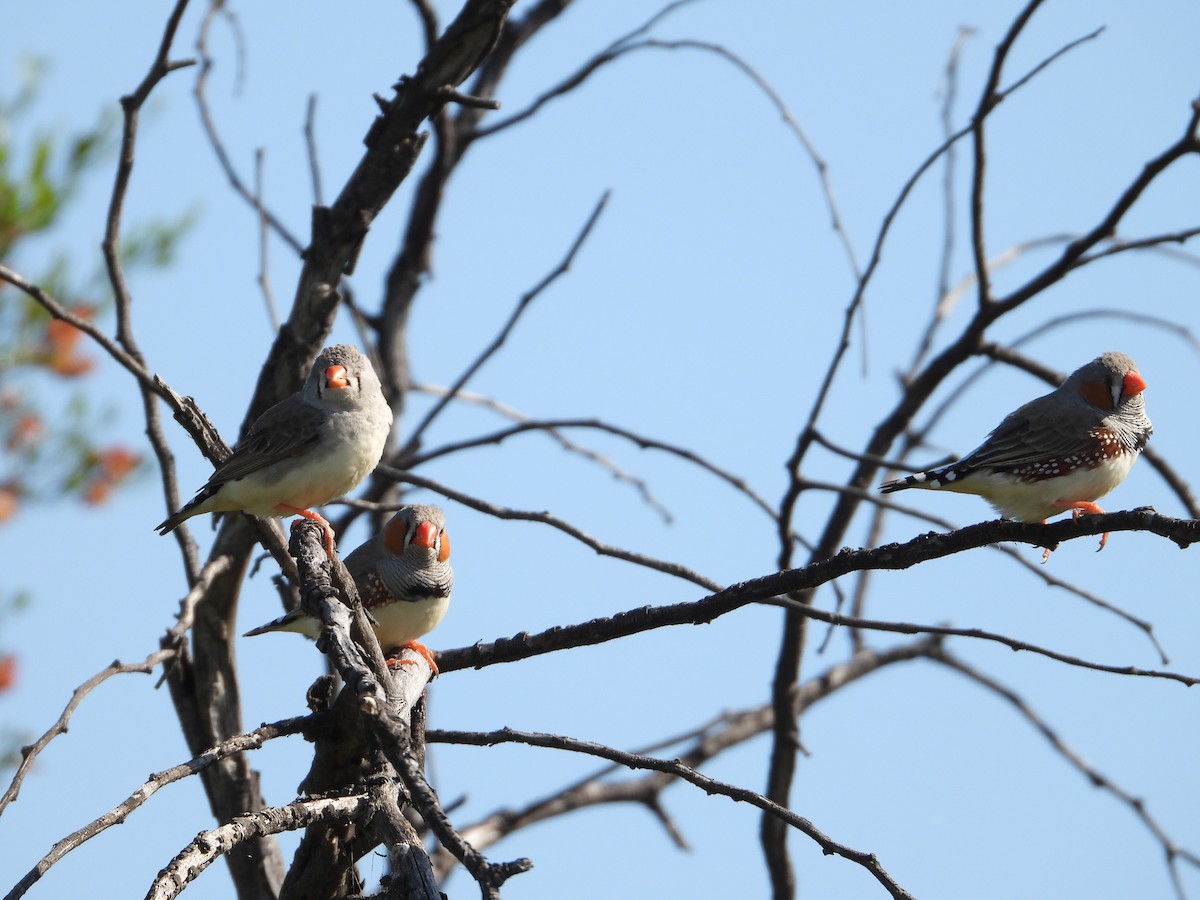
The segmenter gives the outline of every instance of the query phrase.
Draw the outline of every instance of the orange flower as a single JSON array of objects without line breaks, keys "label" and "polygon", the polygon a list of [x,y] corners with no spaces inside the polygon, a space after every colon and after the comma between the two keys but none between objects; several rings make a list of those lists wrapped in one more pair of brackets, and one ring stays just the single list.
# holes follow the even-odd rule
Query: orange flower
[{"label": "orange flower", "polygon": [[119,482],[131,473],[140,463],[140,457],[124,447],[117,445],[102,451],[99,456],[98,463],[104,477],[114,482]]},{"label": "orange flower", "polygon": [[82,332],[73,325],[64,320],[52,319],[48,322],[46,338],[52,352],[61,352],[68,355],[80,337]]},{"label": "orange flower", "polygon": [[28,412],[21,416],[9,433],[6,442],[6,446],[9,451],[13,451],[32,446],[41,438],[45,431],[44,426],[39,416],[32,412]]},{"label": "orange flower", "polygon": [[112,492],[113,482],[107,478],[101,477],[91,481],[84,493],[83,499],[88,505],[97,506],[106,501]]},{"label": "orange flower", "polygon": [[19,508],[19,498],[18,493],[14,486],[10,485],[0,485],[0,524],[13,517]]},{"label": "orange flower", "polygon": [[[76,345],[82,333],[78,328],[64,320],[52,318],[47,324],[44,360],[52,370],[65,377],[73,377],[84,374],[92,369],[95,364],[93,360],[77,355]],[[95,309],[87,305],[80,305],[72,310],[79,318],[90,319]]]},{"label": "orange flower", "polygon": [[10,689],[17,679],[17,660],[16,656],[0,656],[0,691]]},{"label": "orange flower", "polygon": [[76,377],[84,374],[94,368],[95,360],[75,355],[71,351],[60,352],[54,349],[47,357],[47,364],[54,372],[65,377]]},{"label": "orange flower", "polygon": [[0,657],[0,691],[11,688],[15,682],[16,678],[16,658],[9,655]]}]

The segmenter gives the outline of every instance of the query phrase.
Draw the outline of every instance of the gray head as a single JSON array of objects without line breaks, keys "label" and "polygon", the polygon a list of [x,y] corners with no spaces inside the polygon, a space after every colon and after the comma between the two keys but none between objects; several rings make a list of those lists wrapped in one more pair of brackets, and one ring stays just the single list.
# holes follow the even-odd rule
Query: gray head
[{"label": "gray head", "polygon": [[359,406],[364,401],[371,401],[382,396],[381,383],[368,358],[351,345],[339,344],[324,348],[316,359],[302,390],[302,396],[307,402],[323,404],[336,409]]},{"label": "gray head", "polygon": [[[1119,440],[1131,450],[1141,450],[1152,433],[1152,426],[1146,414],[1144,392],[1146,384],[1132,358],[1120,352],[1106,352],[1070,375],[1060,388],[1054,393],[1072,404],[1068,407],[1088,422],[1112,430]],[[1073,413],[1062,410],[1068,417]]]},{"label": "gray head", "polygon": [[1118,352],[1107,352],[1078,369],[1069,376],[1056,393],[1086,404],[1103,417],[1115,415],[1120,418],[1144,414],[1144,394],[1146,383],[1138,371],[1135,363],[1129,356]]},{"label": "gray head", "polygon": [[450,542],[446,529],[443,511],[435,505],[409,505],[401,508],[384,527],[377,537],[378,551],[377,573],[392,594],[401,596],[449,595],[453,583],[453,571],[449,562]]}]

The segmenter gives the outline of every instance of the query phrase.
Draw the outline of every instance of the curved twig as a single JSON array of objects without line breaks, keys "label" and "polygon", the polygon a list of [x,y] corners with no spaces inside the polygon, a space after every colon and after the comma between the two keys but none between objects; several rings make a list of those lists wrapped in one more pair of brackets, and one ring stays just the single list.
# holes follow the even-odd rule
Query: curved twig
[{"label": "curved twig", "polygon": [[548,513],[518,510],[496,505],[460,492],[427,478],[387,466],[380,466],[376,472],[397,481],[428,489],[469,507],[501,519],[538,522],[551,526],[575,538],[601,555],[616,558],[683,579],[710,590],[721,590],[720,584],[682,565],[665,561],[603,543],[563,520]]},{"label": "curved twig", "polygon": [[442,742],[487,746],[506,743],[515,743],[588,754],[610,760],[628,768],[664,772],[695,785],[710,794],[720,794],[736,801],[749,803],[805,834],[821,847],[823,854],[839,856],[864,868],[883,885],[892,897],[913,900],[912,895],[901,887],[883,868],[874,854],[856,850],[834,840],[820,830],[809,820],[753,791],[710,778],[677,760],[667,760],[627,753],[596,743],[558,735],[517,731],[509,727],[486,733],[451,731],[440,731]]},{"label": "curved twig", "polygon": [[974,629],[861,619],[825,612],[787,596],[811,592],[819,586],[853,572],[904,569],[935,559],[1002,541],[1012,541],[1053,548],[1064,541],[1108,531],[1143,531],[1167,538],[1183,548],[1200,540],[1200,521],[1162,517],[1149,508],[1085,516],[1047,524],[1029,524],[1000,520],[973,525],[945,534],[930,532],[903,543],[843,552],[799,569],[787,570],[737,584],[696,601],[636,609],[532,635],[528,633],[439,653],[439,666],[443,672],[510,662],[573,647],[589,646],[663,627],[706,624],[754,602],[787,606],[797,616],[836,625],[906,634],[932,634],[985,640],[1044,656],[1073,666],[1113,674],[1166,680],[1188,685],[1200,683],[1200,677],[1133,666],[1096,663],[1002,635]]},{"label": "curved twig", "polygon": [[8,788],[0,798],[0,814],[18,797],[22,783],[37,756],[54,738],[68,730],[69,722],[77,707],[92,690],[114,675],[128,673],[150,674],[155,666],[172,658],[175,650],[157,650],[140,663],[123,663],[117,660],[98,672],[74,690],[70,699],[55,723],[32,744],[22,748],[22,762],[18,767]]},{"label": "curved twig", "polygon": [[1094,787],[1108,792],[1131,810],[1162,848],[1177,897],[1181,900],[1185,898],[1177,868],[1178,861],[1182,860],[1200,870],[1200,856],[1182,847],[1170,837],[1160,822],[1147,811],[1145,802],[1118,785],[1090,764],[1066,743],[1054,728],[1025,702],[1019,694],[940,648],[933,651],[929,657],[943,664],[1006,700],[1041,735],[1066,762],[1087,778]]},{"label": "curved twig", "polygon": [[607,203],[610,193],[606,191],[599,200],[566,254],[559,264],[534,287],[520,298],[508,320],[494,339],[464,371],[451,386],[446,394],[436,402],[406,439],[405,446],[395,456],[403,463],[406,456],[419,446],[423,433],[467,382],[504,343],[519,319],[533,300],[555,281],[569,270],[576,256],[597,222]]},{"label": "curved twig", "polygon": [[[644,443],[629,433],[595,420],[572,419],[568,420],[534,420],[503,404],[481,395],[460,390],[454,398],[459,401],[480,403],[519,423],[507,429],[449,444],[406,458],[405,468],[414,469],[424,463],[442,456],[472,448],[499,444],[509,437],[517,434],[536,431],[544,434],[554,441],[566,452],[580,456],[605,470],[616,480],[630,485],[636,490],[645,504],[658,513],[667,524],[673,521],[671,513],[653,493],[645,480],[626,471],[605,455],[574,442],[559,433],[559,429],[570,427],[590,427],[629,438],[644,447],[655,446],[653,442]],[[410,389],[439,396],[449,395],[449,389],[427,384],[411,384]],[[704,467],[709,467],[696,458],[696,462]]]},{"label": "curved twig", "polygon": [[146,900],[168,900],[177,896],[210,865],[223,855],[228,854],[246,842],[267,836],[301,829],[315,823],[329,821],[356,822],[368,819],[375,813],[370,797],[366,793],[346,796],[300,799],[284,806],[240,815],[227,824],[200,834],[165,866],[150,887]]},{"label": "curved twig", "polygon": [[408,465],[413,468],[444,455],[476,447],[500,444],[508,438],[526,432],[539,431],[562,443],[563,439],[556,433],[563,428],[583,428],[600,431],[626,439],[642,449],[656,449],[685,460],[712,474],[745,496],[773,520],[777,520],[777,514],[767,501],[750,487],[745,479],[710,462],[692,450],[642,435],[594,418],[581,418],[538,420],[519,417],[517,424],[506,429],[441,446],[417,455],[408,460]]},{"label": "curved twig", "polygon": [[255,212],[269,224],[272,231],[299,255],[304,252],[304,244],[277,216],[259,202],[238,173],[230,158],[214,122],[207,98],[207,84],[214,62],[208,51],[208,34],[214,20],[219,14],[234,22],[232,14],[223,3],[211,3],[198,31],[196,49],[200,62],[193,92],[205,134],[222,169],[231,187]]},{"label": "curved twig", "polygon": [[[636,802],[648,806],[676,779],[671,773],[659,772],[632,780],[614,781],[611,776],[623,767],[619,762],[614,762],[555,792],[515,810],[499,810],[462,830],[464,837],[477,847],[485,848],[519,829],[580,809],[603,804]],[[665,738],[633,751],[638,755],[647,755],[688,742],[677,754],[678,761],[695,769],[726,751],[741,745],[770,729],[774,717],[771,706],[759,706],[725,713],[686,733]],[[941,639],[926,638],[884,650],[864,649],[845,662],[834,665],[800,685],[795,698],[797,711],[803,711],[828,698],[842,688],[893,664],[920,659]],[[434,854],[434,868],[444,877],[453,867],[453,858],[444,850]],[[426,739],[431,742],[443,742],[445,732],[429,729]]]},{"label": "curved twig", "polygon": [[17,900],[55,864],[69,853],[110,827],[124,823],[130,814],[142,805],[161,788],[195,774],[232,754],[260,748],[265,742],[274,738],[294,734],[314,726],[317,717],[301,716],[263,725],[253,731],[227,740],[201,755],[181,764],[154,774],[126,799],[108,812],[54,844],[50,851],[6,894],[4,900]]}]

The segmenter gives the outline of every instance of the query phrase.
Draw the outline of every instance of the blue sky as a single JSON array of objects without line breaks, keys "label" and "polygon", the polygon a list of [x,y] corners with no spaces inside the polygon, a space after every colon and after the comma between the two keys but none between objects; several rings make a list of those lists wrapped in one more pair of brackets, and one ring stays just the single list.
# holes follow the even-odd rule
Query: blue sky
[{"label": "blue sky", "polygon": [[[472,148],[446,199],[432,269],[411,321],[413,372],[427,384],[450,384],[505,322],[518,298],[557,264],[605,190],[613,196],[570,272],[537,299],[504,348],[468,386],[537,418],[591,416],[699,452],[776,502],[785,487],[784,465],[830,357],[854,283],[810,160],[759,88],[726,61],[692,49],[633,53],[527,122]],[[792,808],[839,841],[874,853],[902,886],[926,898],[1173,896],[1159,847],[1125,806],[1091,786],[1001,699],[932,664],[917,662],[854,685],[807,714]],[[941,140],[939,85],[960,24],[976,29],[963,51],[955,126],[965,123],[1016,3],[800,4],[705,0],[665,18],[655,36],[721,43],[769,80],[825,159],[847,232],[861,261],[905,179]],[[1195,4],[1046,3],[1012,52],[1006,84],[1070,41],[1106,27],[1006,101],[990,121],[985,234],[992,257],[1026,240],[1089,229],[1146,161],[1181,134],[1200,86]],[[150,365],[233,439],[272,335],[259,290],[255,216],[230,191],[203,134],[191,95],[196,71],[181,70],[158,87],[144,115],[126,222],[200,212],[173,268],[133,276],[135,330]],[[40,734],[83,680],[115,658],[137,661],[153,650],[186,590],[174,543],[151,532],[165,511],[152,473],[99,511],[58,504],[32,508],[0,532],[4,590],[31,590],[33,606],[3,620],[0,649],[21,655],[20,686],[0,697],[0,723]],[[215,27],[210,99],[233,161],[247,179],[263,146],[266,201],[295,234],[306,235],[312,196],[302,131],[308,95],[317,94],[317,141],[327,199],[359,160],[374,100],[419,59],[418,29],[407,4],[363,2],[348,16],[308,2],[238,7],[244,69],[230,28]],[[635,748],[768,698],[782,614],[754,607],[713,623],[441,678],[432,689],[430,726],[486,730],[507,725]],[[871,616],[984,628],[1101,662],[1200,674],[1193,555],[1149,535],[1116,534],[1099,556],[1090,538],[1062,546],[1047,569],[1151,621],[1172,662],[1163,667],[1142,634],[984,549],[872,579]],[[726,584],[774,571],[777,552],[772,523],[743,497],[699,470],[610,437],[570,434],[647,482],[675,519],[668,525],[626,485],[536,435],[433,463],[421,474],[498,504],[553,512],[603,541],[682,563]],[[490,858],[532,857],[536,869],[511,882],[505,897],[766,895],[755,810],[680,784],[664,800],[694,850],[680,854],[641,808],[593,809],[532,828],[487,851]],[[1195,696],[1177,684],[1092,673],[995,647],[954,640],[949,648],[1021,694],[1084,758],[1137,797],[1183,847],[1198,849]],[[446,501],[457,579],[452,611],[427,643],[444,649],[702,595],[695,587],[606,558],[539,524],[499,522]],[[0,886],[9,887],[60,838],[121,801],[149,774],[188,757],[157,677],[125,676],[99,688],[48,750],[0,823]],[[50,63],[30,125],[62,134],[94,120],[141,80],[159,39],[166,5],[45,2],[0,9],[0,84],[12,84],[24,55]],[[935,298],[942,224],[939,170],[924,180],[897,219],[822,431],[839,444],[856,448],[897,397],[894,373],[907,365]],[[1142,364],[1156,449],[1194,480],[1196,352],[1178,335],[1108,317],[1063,324],[1023,348],[1064,373],[1108,349],[1124,349]],[[135,897],[194,834],[213,825],[198,781],[169,786],[128,820],[60,862],[28,896],[98,895]],[[1196,330],[1197,266],[1160,254],[1128,255],[1077,273],[996,327],[992,339],[1010,342],[1052,318],[1086,310],[1150,313]],[[435,748],[434,779],[459,823],[548,794],[598,768],[592,761],[542,749]],[[654,3],[578,3],[531,44],[504,82],[502,117],[653,14]],[[296,714],[322,661],[310,643],[283,634],[238,643],[246,727]],[[970,450],[1003,415],[1045,388],[1024,374],[996,369],[955,397],[956,378],[935,400],[955,400],[925,458]],[[110,176],[89,181],[62,230],[10,263],[31,278],[64,247],[86,272],[98,265]],[[1150,190],[1125,222],[1128,237],[1196,225],[1200,179],[1189,159]],[[883,897],[870,876],[794,834],[790,844],[804,897]],[[371,311],[403,227],[409,184],[374,224],[352,282],[359,304]],[[287,803],[307,768],[307,745],[289,739],[254,755],[269,803]],[[141,407],[127,373],[104,362],[94,388],[113,413],[106,436],[141,441]],[[708,775],[754,789],[763,787],[770,744],[762,737],[712,762]],[[453,405],[428,434],[429,447],[500,428],[504,420],[477,406]],[[1183,511],[1144,462],[1104,505]],[[913,507],[966,524],[992,517],[976,497],[904,495]],[[265,576],[243,592],[239,626],[256,626],[280,611]],[[202,484],[211,468],[177,428],[170,435],[185,490]],[[290,299],[300,262],[275,240],[269,274],[279,303]],[[995,276],[998,292],[1018,284],[1053,255],[1035,250]],[[813,492],[798,507],[797,528],[813,537],[831,500]],[[217,865],[187,890],[191,897],[228,897],[229,877]],[[839,481],[848,464],[822,450],[805,470],[814,480]],[[809,676],[845,658],[846,636],[804,660]],[[185,16],[174,57],[192,55],[202,8]],[[966,230],[959,228],[952,280],[971,271]],[[892,517],[885,538],[903,541],[928,524]],[[968,144],[959,152],[959,224],[964,224]],[[32,381],[50,404],[61,402],[58,384]],[[453,896],[474,894],[462,872],[449,885]],[[1190,897],[1200,894],[1200,875],[1184,871]],[[356,339],[343,315],[333,339]],[[957,308],[942,339],[967,319]],[[865,516],[847,540],[865,540]]]}]

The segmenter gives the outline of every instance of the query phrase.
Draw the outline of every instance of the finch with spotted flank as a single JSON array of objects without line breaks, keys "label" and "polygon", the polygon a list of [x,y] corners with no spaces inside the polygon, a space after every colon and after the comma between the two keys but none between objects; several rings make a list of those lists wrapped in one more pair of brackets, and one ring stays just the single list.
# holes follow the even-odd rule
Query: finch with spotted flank
[{"label": "finch with spotted flank", "polygon": [[[1004,517],[1025,522],[1039,522],[1068,509],[1075,515],[1105,512],[1095,502],[1123,481],[1154,430],[1145,412],[1145,381],[1131,358],[1120,352],[1107,352],[1075,371],[1054,391],[1029,402],[1008,415],[977,449],[954,463],[881,484],[884,494],[910,488],[954,491],[982,496]],[[1099,545],[1102,550],[1109,536],[1105,532]]]},{"label": "finch with spotted flank", "polygon": [[[435,505],[403,506],[381,531],[351,553],[344,561],[358,589],[363,605],[373,618],[372,626],[385,656],[396,657],[403,648],[410,648],[424,656],[436,676],[438,671],[429,650],[415,640],[438,626],[447,611],[453,584],[453,571],[449,561],[450,541],[446,531],[443,511]],[[246,633],[251,636],[274,631],[286,631],[316,637],[321,632],[322,622],[297,609]]]}]

